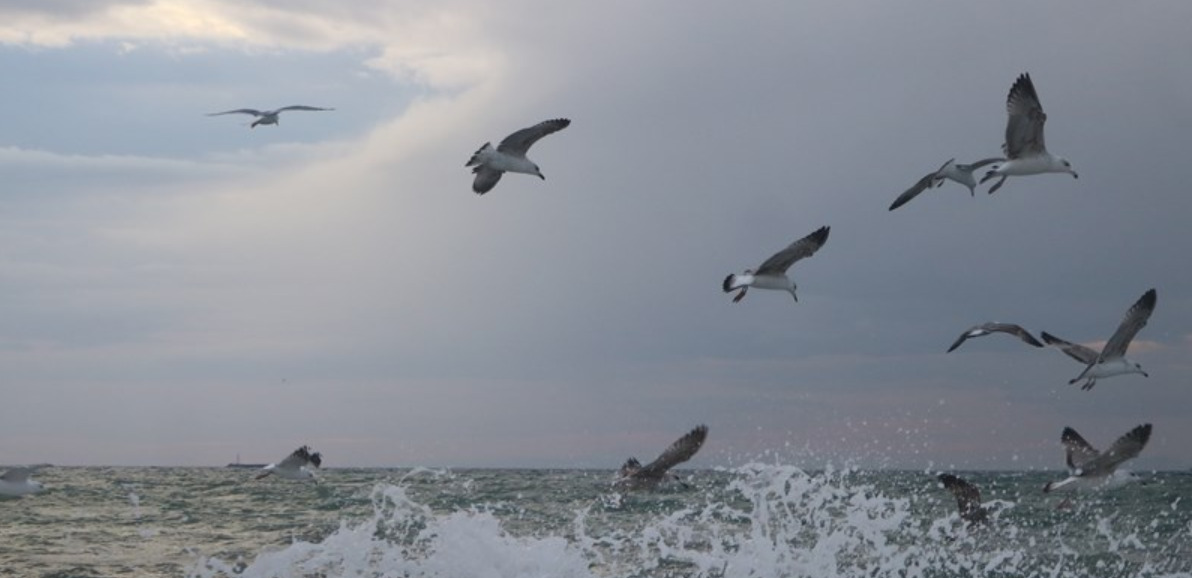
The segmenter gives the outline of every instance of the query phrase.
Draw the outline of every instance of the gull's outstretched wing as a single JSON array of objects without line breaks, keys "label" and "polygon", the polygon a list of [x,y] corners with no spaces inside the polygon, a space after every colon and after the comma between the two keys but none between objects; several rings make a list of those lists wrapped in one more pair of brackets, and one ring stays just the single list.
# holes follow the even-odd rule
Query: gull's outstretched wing
[{"label": "gull's outstretched wing", "polygon": [[1029,74],[1025,73],[1018,77],[1008,94],[1006,107],[1008,116],[1003,152],[1011,159],[1038,154],[1045,152],[1044,135],[1043,131],[1046,117]]},{"label": "gull's outstretched wing", "polygon": [[700,425],[676,441],[669,447],[655,460],[640,470],[642,476],[647,477],[660,476],[672,467],[687,461],[698,452],[706,438],[708,429],[705,425]]},{"label": "gull's outstretched wing", "polygon": [[317,452],[311,452],[309,446],[304,445],[293,452],[279,463],[276,467],[290,469],[298,469],[309,464],[313,464],[316,468],[321,466],[321,455]]},{"label": "gull's outstretched wing", "polygon": [[938,476],[939,481],[956,497],[960,518],[971,522],[984,521],[987,515],[981,505],[981,497],[978,488],[965,480],[951,474],[944,473]]},{"label": "gull's outstretched wing", "polygon": [[830,227],[824,226],[812,233],[794,242],[769,258],[758,268],[757,274],[783,274],[795,262],[803,258],[812,256],[825,242],[829,234]]},{"label": "gull's outstretched wing", "polygon": [[1023,328],[1017,324],[993,322],[987,322],[982,324],[976,325],[970,328],[960,335],[947,351],[950,352],[957,348],[970,337],[976,337],[985,335],[996,332],[1001,332],[1016,336],[1021,340],[1035,347],[1043,347],[1043,343],[1039,342],[1036,338]]},{"label": "gull's outstretched wing", "polygon": [[1092,459],[1079,466],[1084,473],[1094,472],[1107,474],[1113,471],[1122,463],[1139,455],[1149,440],[1153,426],[1148,423],[1136,427],[1113,443],[1108,449]]},{"label": "gull's outstretched wing", "polygon": [[473,191],[477,194],[482,195],[489,191],[498,183],[504,171],[493,169],[485,165],[477,165],[472,169],[475,176],[473,184]]},{"label": "gull's outstretched wing", "polygon": [[1095,363],[1100,353],[1086,346],[1066,341],[1050,334],[1044,331],[1041,334],[1043,341],[1050,345],[1060,348],[1064,353],[1077,360],[1087,365]]},{"label": "gull's outstretched wing", "polygon": [[524,157],[529,148],[541,138],[565,128],[572,122],[568,119],[559,118],[542,122],[530,127],[519,130],[509,135],[502,140],[496,149],[500,152]]},{"label": "gull's outstretched wing", "polygon": [[1107,342],[1099,356],[1098,360],[1110,359],[1123,356],[1133,338],[1147,323],[1156,305],[1157,297],[1156,290],[1152,288],[1142,295],[1129,309],[1120,325]]},{"label": "gull's outstretched wing", "polygon": [[302,105],[291,105],[280,108],[272,112],[277,113],[285,111],[332,111],[336,109],[332,108],[317,107]]},{"label": "gull's outstretched wing", "polygon": [[1071,470],[1083,469],[1085,465],[1098,458],[1101,454],[1071,427],[1065,427],[1061,436],[1061,442],[1065,449],[1066,455],[1066,464]]},{"label": "gull's outstretched wing", "polygon": [[891,205],[888,210],[892,211],[907,203],[925,190],[932,187],[934,182],[940,178],[940,174],[947,165],[955,160],[954,158],[946,162],[936,171],[926,174],[912,186],[902,193]]},{"label": "gull's outstretched wing", "polygon": [[207,116],[214,116],[230,114],[249,114],[258,117],[263,116],[267,113],[254,109],[250,109],[247,108],[243,109],[239,109],[231,110],[220,112],[207,114]]}]

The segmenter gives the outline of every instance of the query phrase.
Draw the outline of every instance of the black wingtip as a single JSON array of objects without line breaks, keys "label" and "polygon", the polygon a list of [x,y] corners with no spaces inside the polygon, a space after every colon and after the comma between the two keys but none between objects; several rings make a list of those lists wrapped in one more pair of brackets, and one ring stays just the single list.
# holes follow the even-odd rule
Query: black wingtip
[{"label": "black wingtip", "polygon": [[1147,423],[1136,427],[1127,434],[1130,437],[1137,440],[1142,444],[1146,444],[1148,442],[1152,432],[1152,424]]},{"label": "black wingtip", "polygon": [[1155,307],[1157,300],[1157,293],[1155,288],[1151,288],[1140,298],[1139,302],[1143,308],[1152,309]]},{"label": "black wingtip", "polygon": [[735,274],[729,274],[724,280],[722,286],[724,292],[727,293],[734,291],[733,283],[734,277],[735,279]]},{"label": "black wingtip", "polygon": [[1012,98],[1014,94],[1019,93],[1038,101],[1038,96],[1029,72],[1025,72],[1020,74],[1010,90],[1009,98]]},{"label": "black wingtip", "polygon": [[818,245],[823,245],[828,237],[830,232],[830,226],[822,226],[822,227],[813,232],[809,237]]}]

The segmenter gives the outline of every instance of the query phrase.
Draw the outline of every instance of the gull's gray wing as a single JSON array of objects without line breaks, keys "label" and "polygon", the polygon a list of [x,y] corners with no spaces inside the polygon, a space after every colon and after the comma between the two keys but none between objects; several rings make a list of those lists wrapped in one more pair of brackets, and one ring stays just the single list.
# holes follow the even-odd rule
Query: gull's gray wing
[{"label": "gull's gray wing", "polygon": [[1007,160],[1001,157],[992,157],[990,158],[982,159],[973,163],[967,164],[960,164],[956,165],[958,169],[965,171],[971,172],[990,164]]},{"label": "gull's gray wing", "polygon": [[654,461],[641,468],[639,476],[648,477],[659,477],[672,467],[687,461],[696,454],[704,442],[708,431],[706,425],[700,425],[676,441],[669,447]]},{"label": "gull's gray wing", "polygon": [[783,274],[795,261],[811,256],[825,243],[831,227],[825,226],[794,242],[769,258],[758,268],[757,274]]},{"label": "gull's gray wing", "polygon": [[1054,336],[1046,332],[1041,333],[1043,341],[1050,345],[1060,348],[1064,353],[1077,360],[1087,365],[1096,364],[1099,354],[1099,352],[1083,345],[1072,343]]},{"label": "gull's gray wing", "polygon": [[26,481],[34,471],[30,468],[24,467],[16,467],[8,470],[1,475],[0,476],[0,480],[16,483],[20,483]]},{"label": "gull's gray wing", "polygon": [[1092,473],[1105,474],[1111,473],[1122,463],[1139,455],[1149,440],[1153,426],[1148,423],[1136,427],[1113,443],[1110,447],[1095,458],[1079,466],[1084,474]]},{"label": "gull's gray wing", "polygon": [[335,108],[326,108],[301,105],[289,105],[291,106],[282,107],[272,112],[279,113],[285,111],[331,111]]},{"label": "gull's gray wing", "polygon": [[475,176],[473,184],[473,191],[477,194],[482,195],[492,189],[500,179],[504,171],[493,169],[485,165],[477,165],[472,169]]},{"label": "gull's gray wing", "polygon": [[957,501],[960,518],[972,522],[984,521],[987,515],[981,505],[981,498],[978,488],[965,480],[956,476],[944,473],[938,476],[939,481],[953,494]]},{"label": "gull's gray wing", "polygon": [[1017,324],[993,322],[986,322],[972,327],[961,334],[948,350],[947,352],[951,352],[960,346],[967,338],[981,336],[996,332],[1001,332],[1016,336],[1021,340],[1036,347],[1043,347],[1043,343],[1039,342],[1036,338],[1023,328]]},{"label": "gull's gray wing", "polygon": [[1071,427],[1065,427],[1061,436],[1061,442],[1065,449],[1066,455],[1066,464],[1071,470],[1081,469],[1088,463],[1099,457],[1101,453],[1090,444]]},{"label": "gull's gray wing", "polygon": [[1047,117],[1042,108],[1036,91],[1029,74],[1024,73],[1018,77],[1007,96],[1007,110],[1008,118],[1003,151],[1009,159],[1013,159],[1045,152],[1043,127]]},{"label": "gull's gray wing", "polygon": [[565,128],[572,122],[568,119],[559,118],[542,122],[530,127],[519,130],[505,137],[497,147],[498,151],[506,154],[524,156],[530,147],[541,138]]},{"label": "gull's gray wing", "polygon": [[214,116],[230,114],[249,114],[258,117],[263,116],[267,113],[254,109],[243,108],[245,109],[239,109],[231,110],[220,112],[207,114],[207,116]]},{"label": "gull's gray wing", "polygon": [[947,165],[955,160],[954,158],[946,162],[936,171],[926,174],[913,185],[901,194],[890,206],[888,210],[892,211],[905,204],[917,196],[925,190],[932,187],[935,180],[940,178],[940,174]]},{"label": "gull's gray wing", "polygon": [[1155,307],[1157,299],[1156,290],[1152,288],[1145,293],[1130,307],[1120,325],[1107,342],[1099,356],[1098,360],[1110,359],[1124,356],[1130,343],[1135,336],[1147,323]]}]

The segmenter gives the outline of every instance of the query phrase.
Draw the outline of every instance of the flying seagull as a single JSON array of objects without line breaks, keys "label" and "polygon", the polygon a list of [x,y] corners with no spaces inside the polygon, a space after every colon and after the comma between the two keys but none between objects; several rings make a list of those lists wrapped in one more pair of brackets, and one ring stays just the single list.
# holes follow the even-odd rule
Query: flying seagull
[{"label": "flying seagull", "polygon": [[965,185],[973,196],[977,183],[973,175],[974,171],[984,166],[1006,160],[1002,158],[986,158],[971,164],[957,164],[954,158],[949,160],[936,171],[926,174],[917,182],[900,195],[890,206],[888,210],[893,211],[911,200],[927,189],[942,186],[947,179]]},{"label": "flying seagull", "polygon": [[44,489],[41,483],[30,478],[34,471],[34,468],[26,467],[17,467],[8,470],[0,476],[0,496],[15,497],[39,493]]},{"label": "flying seagull", "polygon": [[1025,342],[1036,347],[1043,347],[1043,343],[1040,342],[1022,327],[1016,324],[993,322],[986,322],[972,327],[961,334],[949,348],[947,352],[952,352],[965,342],[967,339],[977,337],[988,335],[995,332],[1000,332],[1013,335]]},{"label": "flying seagull", "polygon": [[473,184],[473,192],[482,195],[491,190],[497,183],[504,172],[511,172],[529,174],[545,179],[538,166],[526,157],[526,153],[533,144],[543,137],[566,128],[572,122],[564,117],[542,122],[530,127],[519,130],[505,137],[494,150],[490,141],[475,152],[465,165],[474,167],[472,172],[476,175]]},{"label": "flying seagull", "polygon": [[706,425],[699,425],[671,445],[654,461],[644,466],[634,457],[629,458],[619,470],[617,479],[613,483],[615,488],[630,490],[645,489],[654,489],[669,479],[677,480],[678,476],[668,473],[669,469],[690,459],[695,455],[705,441],[708,431]]},{"label": "flying seagull", "polygon": [[1116,479],[1115,472],[1122,463],[1138,456],[1149,440],[1152,430],[1152,425],[1148,423],[1136,427],[1118,439],[1104,452],[1100,452],[1095,449],[1071,427],[1065,427],[1060,440],[1066,449],[1066,461],[1071,476],[1059,482],[1050,482],[1042,489],[1045,493],[1070,488],[1089,488],[1100,487]]},{"label": "flying seagull", "polygon": [[257,117],[255,121],[251,123],[250,128],[254,128],[259,125],[278,125],[280,113],[286,111],[333,111],[333,108],[325,108],[301,105],[292,105],[269,111],[263,111],[247,108],[207,114],[207,116],[214,116],[232,114],[248,114]]},{"label": "flying seagull", "polygon": [[988,512],[981,504],[981,498],[979,489],[967,481],[954,475],[945,473],[939,475],[938,478],[945,488],[951,492],[957,501],[960,517],[971,524],[988,523]]},{"label": "flying seagull", "polygon": [[1126,358],[1125,354],[1132,339],[1147,323],[1155,307],[1157,298],[1156,290],[1152,288],[1142,295],[1130,308],[1117,329],[1105,344],[1100,352],[1086,346],[1066,341],[1045,332],[1040,333],[1043,339],[1047,344],[1060,348],[1064,353],[1086,365],[1085,369],[1077,377],[1070,380],[1068,384],[1074,384],[1083,379],[1087,380],[1080,389],[1089,390],[1094,387],[1098,378],[1102,378],[1134,373],[1149,377],[1139,364]]},{"label": "flying seagull", "polygon": [[303,480],[309,479],[318,482],[311,467],[318,469],[321,465],[321,454],[317,452],[311,453],[309,446],[304,445],[296,450],[280,462],[267,465],[253,479],[260,479],[275,473],[279,477],[288,479]]},{"label": "flying seagull", "polygon": [[1008,120],[1002,147],[1007,160],[993,165],[980,182],[984,183],[997,175],[1002,178],[987,191],[991,194],[1000,188],[1008,176],[1018,176],[1048,173],[1068,173],[1078,178],[1069,161],[1062,157],[1054,156],[1046,150],[1043,129],[1047,117],[1043,110],[1029,73],[1024,73],[1019,76],[1008,94],[1007,105]]},{"label": "flying seagull", "polygon": [[812,256],[825,242],[831,227],[825,226],[794,242],[769,258],[756,270],[746,269],[743,274],[729,274],[723,282],[723,289],[727,294],[739,288],[741,290],[733,299],[734,304],[743,299],[749,287],[788,291],[797,303],[796,284],[786,276],[786,271],[798,260]]}]

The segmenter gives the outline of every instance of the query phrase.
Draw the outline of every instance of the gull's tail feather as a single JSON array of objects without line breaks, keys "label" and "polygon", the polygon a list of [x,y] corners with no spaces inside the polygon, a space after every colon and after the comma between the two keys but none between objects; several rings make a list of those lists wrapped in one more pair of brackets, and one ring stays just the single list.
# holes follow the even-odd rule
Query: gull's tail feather
[{"label": "gull's tail feather", "polygon": [[487,142],[476,151],[465,165],[466,167],[469,166],[477,165],[481,162],[478,157],[487,150],[492,149],[491,142]]}]

